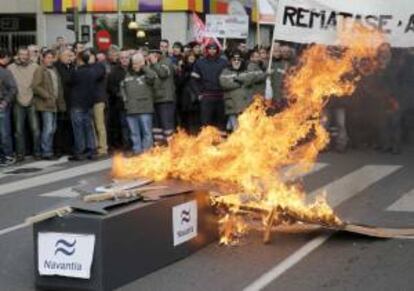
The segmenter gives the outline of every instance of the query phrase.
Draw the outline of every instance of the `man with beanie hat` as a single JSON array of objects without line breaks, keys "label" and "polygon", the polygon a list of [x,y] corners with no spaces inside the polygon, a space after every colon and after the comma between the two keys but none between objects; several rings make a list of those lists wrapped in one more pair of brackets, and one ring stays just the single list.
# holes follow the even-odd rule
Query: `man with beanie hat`
[{"label": "man with beanie hat", "polygon": [[226,120],[225,115],[223,95],[219,80],[219,76],[227,64],[226,60],[220,57],[220,50],[216,43],[210,42],[206,47],[206,53],[205,57],[200,59],[195,63],[192,76],[196,81],[198,91],[198,95],[200,100],[201,120],[203,126],[212,125],[223,131],[225,130],[225,124]]}]

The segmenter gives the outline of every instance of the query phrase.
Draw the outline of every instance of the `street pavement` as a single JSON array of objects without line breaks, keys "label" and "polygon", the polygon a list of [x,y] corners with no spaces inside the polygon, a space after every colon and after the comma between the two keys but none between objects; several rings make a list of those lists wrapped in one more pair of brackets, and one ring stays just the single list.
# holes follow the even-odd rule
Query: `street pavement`
[{"label": "street pavement", "polygon": [[[119,291],[146,290],[336,290],[413,290],[414,278],[411,273],[414,268],[414,241],[393,239],[375,239],[353,234],[319,230],[311,232],[294,232],[280,231],[273,233],[271,244],[263,245],[261,233],[253,231],[236,247],[224,247],[214,243],[190,256],[120,288]],[[414,226],[414,148],[406,148],[403,154],[398,156],[377,153],[373,151],[351,151],[345,154],[328,153],[322,154],[314,171],[303,177],[304,186],[310,198],[326,190],[329,203],[333,206],[341,219],[351,222],[388,227]],[[13,168],[1,169],[0,178],[0,291],[16,290],[20,291],[34,290],[33,235],[31,227],[23,223],[25,218],[78,195],[72,189],[98,177],[109,176],[111,160],[81,163],[68,162],[66,158],[56,161],[31,161]],[[27,169],[34,171],[27,174]]]}]

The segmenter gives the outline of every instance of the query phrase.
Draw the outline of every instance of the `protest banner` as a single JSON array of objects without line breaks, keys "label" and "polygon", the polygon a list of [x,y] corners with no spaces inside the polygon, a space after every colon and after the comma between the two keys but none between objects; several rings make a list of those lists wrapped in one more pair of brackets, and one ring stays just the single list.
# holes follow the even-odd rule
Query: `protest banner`
[{"label": "protest banner", "polygon": [[379,30],[384,33],[386,40],[394,47],[414,47],[414,2],[411,0],[398,0],[394,1],[382,0],[349,0],[345,1],[329,0],[280,0],[279,3],[276,16],[275,39],[303,43],[318,43],[330,45],[336,44],[337,36],[338,32],[349,27],[349,23],[356,21],[368,27]]}]

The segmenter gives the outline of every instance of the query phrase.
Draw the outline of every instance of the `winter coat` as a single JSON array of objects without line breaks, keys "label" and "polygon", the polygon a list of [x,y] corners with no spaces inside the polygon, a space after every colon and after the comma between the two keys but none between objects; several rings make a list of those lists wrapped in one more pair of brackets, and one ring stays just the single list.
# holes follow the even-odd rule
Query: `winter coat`
[{"label": "winter coat", "polygon": [[159,62],[150,66],[151,69],[156,72],[157,77],[154,84],[155,99],[155,103],[174,102],[176,98],[175,95],[175,91],[174,76],[175,70],[173,65],[170,59],[163,57]]},{"label": "winter coat", "polygon": [[154,113],[154,93],[153,86],[157,77],[156,73],[148,67],[144,67],[140,72],[131,72],[127,73],[126,78],[122,81],[120,85],[121,95],[124,102],[127,114],[135,114]]},{"label": "winter coat", "polygon": [[69,109],[70,107],[70,102],[69,104],[71,90],[72,90],[70,82],[71,78],[71,75],[74,69],[74,65],[66,65],[61,62],[58,61],[55,65],[56,68],[60,76],[62,84],[63,90],[63,96],[66,104],[66,108]]},{"label": "winter coat", "polygon": [[71,79],[71,84],[72,88],[71,92],[70,99],[71,108],[85,110],[90,110],[93,106],[95,101],[96,87],[96,82],[102,75],[106,71],[96,70],[96,67],[87,64],[78,67],[72,72]]},{"label": "winter coat", "polygon": [[193,69],[193,64],[186,64],[183,69],[179,82],[181,88],[180,93],[177,97],[177,102],[178,108],[180,112],[189,112],[198,110],[198,98],[196,85],[195,80],[191,77],[191,73]]},{"label": "winter coat", "polygon": [[64,100],[62,83],[58,72],[55,67],[50,68],[52,69],[56,75],[57,79],[57,94],[55,93],[53,81],[51,73],[47,67],[43,66],[39,66],[36,70],[34,74],[32,85],[35,98],[34,97],[34,102],[36,110],[49,112],[66,111],[66,106]]},{"label": "winter coat", "polygon": [[12,103],[17,93],[17,85],[13,76],[10,71],[2,67],[0,67],[0,101],[5,101],[10,104],[11,103]]},{"label": "winter coat", "polygon": [[33,98],[33,94],[32,83],[35,70],[40,66],[35,63],[31,62],[27,64],[23,65],[17,62],[14,63],[8,66],[8,68],[12,73],[15,79],[18,88],[17,101],[21,106],[28,106],[32,105]]},{"label": "winter coat", "polygon": [[99,74],[99,76],[95,83],[96,89],[94,92],[94,103],[102,103],[102,102],[106,103],[108,100],[108,96],[106,91],[107,85],[107,77],[105,64],[101,63],[96,63],[92,65],[93,69]]},{"label": "winter coat", "polygon": [[125,78],[127,74],[127,70],[121,66],[117,65],[112,67],[110,74],[108,75],[107,86],[107,91],[109,95],[109,107],[120,111],[124,110],[124,104],[121,96],[120,89],[120,85],[121,83]]},{"label": "winter coat", "polygon": [[254,79],[252,86],[251,84],[249,95],[252,97],[256,95],[264,96],[265,92],[265,87],[267,75],[265,70],[259,64],[251,62],[248,65],[247,69],[249,72],[253,72],[255,76]]},{"label": "winter coat", "polygon": [[281,61],[273,61],[272,68],[272,73],[270,76],[271,83],[273,94],[273,100],[279,100],[283,98],[283,85],[284,77],[287,72],[287,68],[285,63]]},{"label": "winter coat", "polygon": [[241,70],[237,71],[229,67],[229,68],[224,69],[219,78],[220,84],[224,91],[225,111],[226,115],[238,114],[242,112],[247,108],[251,101],[249,94],[250,92],[249,88],[253,83],[255,79],[255,75],[254,72],[249,72],[246,70]]},{"label": "winter coat", "polygon": [[224,69],[227,65],[227,61],[220,57],[213,58],[209,57],[201,58],[195,63],[193,70],[192,77],[196,79],[197,83],[197,88],[198,94],[202,94],[204,97],[210,94],[215,95],[222,92],[219,79],[220,75]]}]

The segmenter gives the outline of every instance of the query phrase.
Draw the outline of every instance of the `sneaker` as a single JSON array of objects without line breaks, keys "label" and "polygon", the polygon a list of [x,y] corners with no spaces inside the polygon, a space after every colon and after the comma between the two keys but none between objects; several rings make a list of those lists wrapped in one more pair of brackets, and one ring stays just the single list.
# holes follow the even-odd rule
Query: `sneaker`
[{"label": "sneaker", "polygon": [[16,163],[16,158],[12,156],[5,156],[3,159],[4,163],[8,165],[12,165]]},{"label": "sneaker", "polygon": [[44,156],[43,155],[42,160],[53,161],[60,159],[56,156]]},{"label": "sneaker", "polygon": [[24,155],[17,155],[16,158],[16,162],[23,162],[25,159]]},{"label": "sneaker", "polygon": [[0,161],[0,168],[9,166],[6,162],[4,158],[1,158]]},{"label": "sneaker", "polygon": [[36,160],[41,160],[42,158],[42,156],[38,154],[34,154],[36,155],[33,155],[33,159]]},{"label": "sneaker", "polygon": [[78,155],[71,155],[73,156],[69,156],[68,159],[70,161],[84,161],[86,158],[84,156]]}]

